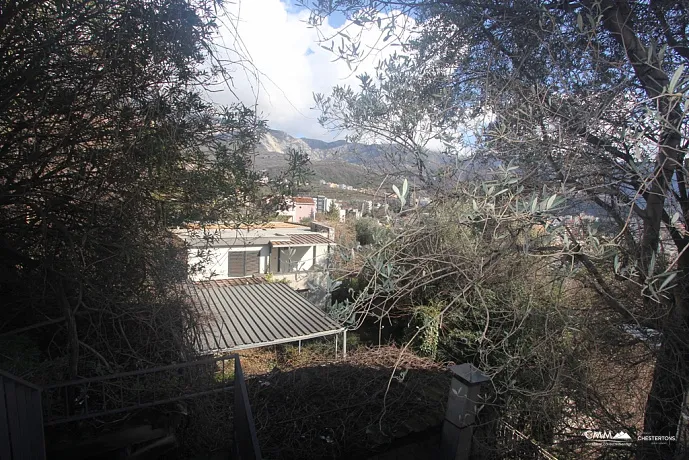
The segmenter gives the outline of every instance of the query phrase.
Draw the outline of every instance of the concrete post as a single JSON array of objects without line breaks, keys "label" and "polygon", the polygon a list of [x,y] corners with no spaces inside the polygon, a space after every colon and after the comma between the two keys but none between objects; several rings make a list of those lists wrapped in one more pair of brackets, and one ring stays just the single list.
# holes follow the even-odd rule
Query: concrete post
[{"label": "concrete post", "polygon": [[468,460],[470,456],[476,405],[482,384],[491,380],[470,363],[451,366],[453,374],[445,418],[442,429],[441,440],[441,460]]}]

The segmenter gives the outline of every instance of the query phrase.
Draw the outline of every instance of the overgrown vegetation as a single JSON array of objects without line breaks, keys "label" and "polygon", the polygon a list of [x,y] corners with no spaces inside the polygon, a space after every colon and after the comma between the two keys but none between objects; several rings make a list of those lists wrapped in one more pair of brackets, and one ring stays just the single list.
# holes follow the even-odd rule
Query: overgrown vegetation
[{"label": "overgrown vegetation", "polygon": [[[392,41],[401,50],[379,64],[374,75],[361,75],[359,88],[336,87],[331,94],[315,96],[325,126],[351,132],[353,139],[371,135],[400,147],[388,160],[407,175],[414,174],[444,202],[455,199],[463,209],[436,211],[452,215],[453,222],[442,229],[464,239],[474,263],[462,257],[468,249],[454,246],[439,254],[437,226],[415,216],[396,226],[395,236],[417,252],[400,245],[386,245],[366,263],[381,295],[389,312],[405,304],[396,292],[408,292],[418,307],[447,291],[448,302],[444,314],[458,312],[451,329],[467,330],[464,341],[485,346],[499,340],[463,316],[464,309],[485,309],[484,324],[495,325],[510,345],[543,343],[553,353],[577,353],[577,347],[592,347],[603,335],[596,326],[605,326],[616,340],[607,351],[617,357],[635,340],[645,351],[639,360],[655,370],[644,413],[643,431],[681,437],[670,445],[635,444],[640,458],[683,456],[687,449],[686,423],[681,415],[689,383],[689,303],[685,222],[688,212],[685,157],[687,148],[687,5],[683,2],[647,2],[605,1],[572,3],[533,1],[506,3],[477,0],[465,2],[390,2],[383,0],[313,1],[313,25],[336,10],[355,22],[380,31],[382,43]],[[478,198],[473,190],[457,186],[475,174],[490,196],[502,191],[485,172],[448,168],[442,176],[432,174],[425,165],[432,143],[442,143],[449,155],[476,153],[479,170],[514,164],[516,193],[525,206],[510,206]],[[336,35],[334,53],[354,66],[371,50],[362,49],[361,37],[343,30]],[[559,386],[562,374],[545,372],[553,363],[529,363],[530,348],[509,351],[510,360],[532,370],[544,382]],[[581,293],[594,300],[580,304],[552,288],[553,279],[581,283]],[[531,197],[543,193],[567,198],[567,208],[547,213]],[[564,217],[583,212],[602,225]],[[453,274],[438,287],[428,282],[447,271]],[[623,412],[614,415],[620,428],[633,418]],[[611,408],[602,397],[593,405],[600,414]],[[658,347],[646,332],[648,328],[661,338]],[[526,375],[520,375],[515,384],[535,382]],[[479,230],[470,228],[478,213],[491,219],[478,218]],[[598,323],[582,329],[581,324],[594,316]],[[560,236],[545,243],[531,236]],[[567,419],[563,412],[548,423],[555,424]],[[512,380],[504,380],[504,391],[515,389]],[[567,397],[583,393],[569,387]],[[479,349],[469,357],[485,359]],[[509,283],[500,277],[501,272],[513,278]],[[507,314],[513,320],[493,322]]]},{"label": "overgrown vegetation", "polygon": [[377,233],[379,233],[379,223],[375,219],[366,217],[357,220],[355,224],[356,238],[358,243],[359,243],[363,246],[370,245],[375,243]]},{"label": "overgrown vegetation", "polygon": [[22,338],[2,340],[29,340],[40,354],[10,367],[28,380],[52,382],[140,368],[186,359],[190,329],[195,320],[176,285],[186,278],[186,256],[165,228],[179,223],[229,220],[243,222],[256,220],[263,210],[249,156],[265,125],[252,111],[238,104],[219,109],[201,96],[202,88],[226,83],[227,76],[213,42],[219,5],[212,1],[162,0],[158,1],[98,2],[78,1],[11,2],[2,7],[0,42],[0,145],[0,258],[2,310],[1,333],[22,329]]},{"label": "overgrown vegetation", "polygon": [[[381,187],[394,194],[382,223],[366,217],[336,233],[347,245],[336,254],[338,280],[329,313],[353,329],[371,321],[401,325],[404,344],[397,363],[373,350],[390,377],[376,370],[357,387],[347,366],[329,366],[324,372],[344,402],[331,410],[340,417],[319,435],[320,451],[288,429],[324,424],[313,396],[323,389],[314,369],[298,373],[303,385],[282,375],[273,380],[299,403],[277,424],[268,417],[289,395],[264,393],[260,381],[252,386],[263,428],[293,441],[287,448],[269,437],[265,448],[277,454],[283,447],[296,455],[309,447],[314,456],[353,455],[352,442],[361,437],[391,436],[374,428],[376,415],[360,408],[368,403],[405,417],[402,407],[417,395],[401,386],[386,393],[384,383],[405,380],[397,367],[438,371],[438,365],[407,355],[410,349],[438,361],[471,362],[491,378],[480,420],[506,419],[536,440],[574,459],[594,454],[580,433],[588,428],[679,437],[675,443],[623,445],[623,453],[645,458],[681,458],[688,453],[689,431],[684,416],[689,385],[689,200],[686,159],[689,142],[687,115],[689,6],[685,1],[459,1],[313,0],[311,24],[318,27],[325,16],[339,11],[355,24],[380,30],[382,46],[390,40],[401,50],[378,64],[375,75],[359,75],[359,88],[339,87],[315,98],[323,126],[387,146],[375,160],[387,162]],[[0,220],[0,366],[37,383],[89,377],[183,361],[193,356],[191,331],[197,320],[179,286],[187,278],[186,251],[166,229],[191,222],[201,233],[206,223],[240,225],[259,222],[289,195],[299,195],[315,175],[309,157],[299,149],[287,152],[288,171],[261,187],[250,158],[266,126],[253,110],[239,104],[220,108],[205,99],[204,90],[230,83],[227,63],[214,43],[223,12],[221,2],[212,0],[44,1],[18,0],[0,8]],[[369,52],[344,27],[336,33],[342,46],[329,48],[355,68]],[[428,168],[434,144],[455,161],[441,171]],[[432,204],[420,210],[410,195],[410,182],[434,198]],[[339,209],[333,205],[323,218],[339,223]],[[354,362],[366,368],[366,356]]]}]

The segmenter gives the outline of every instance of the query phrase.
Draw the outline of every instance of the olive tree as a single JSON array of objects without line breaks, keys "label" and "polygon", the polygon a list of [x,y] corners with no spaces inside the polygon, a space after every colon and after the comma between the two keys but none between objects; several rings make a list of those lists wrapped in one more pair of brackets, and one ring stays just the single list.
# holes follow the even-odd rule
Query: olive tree
[{"label": "olive tree", "polygon": [[[352,22],[380,28],[382,40],[399,35],[400,18],[407,18],[413,33],[404,42],[400,53],[382,62],[375,76],[362,76],[360,88],[336,88],[331,95],[317,97],[326,124],[355,131],[380,130],[411,140],[422,128],[421,121],[429,121],[449,148],[457,148],[462,134],[474,151],[501,162],[512,160],[519,166],[525,188],[539,189],[545,185],[605,217],[609,224],[607,236],[616,249],[603,258],[593,258],[571,234],[559,249],[576,250],[578,262],[605,303],[597,308],[615,313],[622,324],[642,325],[660,333],[661,342],[652,359],[655,369],[645,412],[644,431],[650,434],[676,435],[689,382],[689,264],[685,226],[689,211],[685,159],[689,136],[686,109],[689,5],[682,1],[633,2],[605,0],[575,2],[521,1],[507,3],[478,0],[428,1],[341,0],[313,2],[313,23],[335,10],[343,11]],[[343,44],[335,52],[354,63],[363,55],[359,41],[345,30],[339,34]],[[421,167],[426,151],[406,141],[409,153]],[[627,280],[621,288],[611,281],[617,277]],[[467,136],[468,127],[475,122],[476,130]],[[654,450],[639,455],[658,456]]]}]

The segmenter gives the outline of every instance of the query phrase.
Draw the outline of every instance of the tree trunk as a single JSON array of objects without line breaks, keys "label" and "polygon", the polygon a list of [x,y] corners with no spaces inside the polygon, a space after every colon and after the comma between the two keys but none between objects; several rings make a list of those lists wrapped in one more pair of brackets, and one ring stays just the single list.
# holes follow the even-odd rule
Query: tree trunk
[{"label": "tree trunk", "polygon": [[[676,288],[675,297],[672,307],[667,317],[663,319],[661,342],[657,355],[653,379],[646,406],[643,434],[654,436],[676,436],[687,428],[679,425],[683,423],[682,412],[686,394],[689,390],[689,269],[685,255],[681,259],[681,277]],[[681,439],[677,436],[677,441],[661,444],[641,443],[638,458],[643,459],[672,458],[684,458],[682,452],[687,453],[687,446],[681,444]]]},{"label": "tree trunk", "polygon": [[[69,375],[69,380],[73,380],[77,378],[78,374],[79,348],[79,341],[76,323],[73,310],[63,286],[60,284],[60,291],[62,298],[64,316],[66,320],[67,336],[68,359]],[[74,411],[74,404],[75,400],[74,387],[68,386],[66,389],[66,399],[67,415],[72,415]]]},{"label": "tree trunk", "polygon": [[[667,195],[673,175],[680,165],[682,136],[679,128],[684,115],[677,98],[667,92],[670,80],[653,48],[644,44],[634,29],[632,10],[627,0],[604,0],[600,2],[585,2],[591,11],[600,13],[605,27],[624,50],[638,80],[642,86],[649,100],[655,101],[657,114],[661,122],[661,133],[658,140],[658,150],[655,173],[648,188],[640,260],[642,282],[653,275],[650,260],[658,250],[660,233]],[[651,390],[648,397],[644,419],[644,433],[653,436],[672,436],[676,435],[689,379],[689,285],[689,262],[684,254],[678,262],[679,276],[675,297],[668,314],[658,321],[658,329],[661,334],[661,345],[658,351]],[[640,443],[639,458],[672,458],[677,444],[663,446]],[[685,223],[689,216],[684,216]]]}]

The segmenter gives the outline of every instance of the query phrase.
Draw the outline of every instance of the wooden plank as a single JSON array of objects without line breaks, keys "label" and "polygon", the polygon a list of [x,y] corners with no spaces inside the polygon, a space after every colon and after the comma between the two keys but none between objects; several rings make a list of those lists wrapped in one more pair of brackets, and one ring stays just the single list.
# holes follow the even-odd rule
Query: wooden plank
[{"label": "wooden plank", "polygon": [[37,390],[32,390],[28,392],[29,398],[27,402],[29,409],[31,435],[33,440],[32,446],[34,447],[32,453],[32,458],[44,460],[45,458],[45,446],[44,431],[42,413],[42,409],[41,392]]},{"label": "wooden plank", "polygon": [[21,429],[20,436],[22,446],[22,458],[31,459],[31,446],[33,443],[33,433],[30,432],[29,417],[27,402],[27,393],[32,390],[21,384],[16,384],[17,412],[18,412],[20,431]]},{"label": "wooden plank", "polygon": [[35,421],[36,415],[32,406],[32,393],[35,391],[26,387],[22,387],[23,403],[25,410],[26,418],[25,433],[27,441],[26,446],[26,453],[29,458],[34,459],[38,458],[38,441],[37,443],[38,433],[35,429]]},{"label": "wooden plank", "polygon": [[6,378],[0,375],[0,460],[8,460],[12,459],[12,454],[8,421],[8,413],[5,400],[6,400],[5,393],[5,384]]},{"label": "wooden plank", "polygon": [[253,416],[248,399],[248,395],[245,381],[239,357],[235,357],[235,371],[234,406],[233,410],[234,414],[234,421],[233,425],[235,432],[235,446],[238,453],[238,457],[244,460],[260,460],[262,458],[255,428]]},{"label": "wooden plank", "polygon": [[5,396],[7,408],[7,416],[10,435],[11,445],[13,453],[13,460],[24,459],[22,445],[20,421],[18,413],[16,387],[15,383],[11,380],[5,380]]}]

